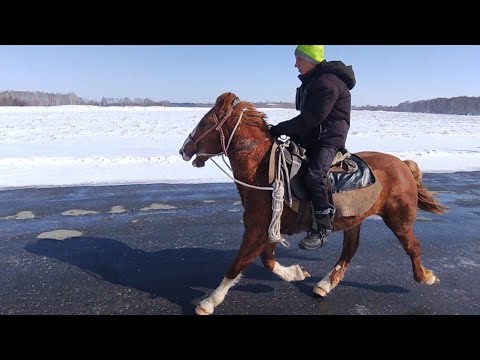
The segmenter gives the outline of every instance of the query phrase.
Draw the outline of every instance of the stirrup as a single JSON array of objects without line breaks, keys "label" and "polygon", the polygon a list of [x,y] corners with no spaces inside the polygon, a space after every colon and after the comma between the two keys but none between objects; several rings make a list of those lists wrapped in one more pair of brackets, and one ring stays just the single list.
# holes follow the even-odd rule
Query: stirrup
[{"label": "stirrup", "polygon": [[328,241],[328,234],[327,230],[323,229],[318,232],[314,231],[310,232],[306,237],[299,242],[298,246],[303,250],[315,250],[320,248],[324,246]]}]

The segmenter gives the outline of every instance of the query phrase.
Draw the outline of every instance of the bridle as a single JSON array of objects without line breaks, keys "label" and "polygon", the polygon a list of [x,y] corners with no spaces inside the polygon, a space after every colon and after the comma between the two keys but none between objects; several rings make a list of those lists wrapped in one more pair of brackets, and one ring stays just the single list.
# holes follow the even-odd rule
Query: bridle
[{"label": "bridle", "polygon": [[[234,108],[239,102],[240,104],[240,100],[237,96],[233,101],[230,107],[222,118],[223,119],[219,120],[213,107],[212,109],[213,113],[214,124],[203,133],[195,140],[191,134],[188,136],[191,142],[196,146],[198,142],[214,130],[219,131],[220,140],[224,154],[228,156],[227,152],[234,134],[239,125],[243,115],[246,110],[247,109],[243,109],[229,139],[227,145],[225,145],[225,137],[222,126],[229,119],[232,114]],[[223,153],[217,153],[219,154],[201,154],[204,155],[219,155]]]},{"label": "bridle", "polygon": [[[257,186],[243,182],[230,175],[215,162],[212,158],[212,160],[216,166],[235,182],[249,188],[260,190],[272,191],[272,219],[268,231],[269,238],[271,242],[277,242],[287,247],[290,245],[281,235],[280,230],[280,222],[283,209],[284,195],[284,188],[282,180],[280,178],[280,168],[278,166],[277,177],[272,185],[267,187]],[[234,106],[241,102],[237,96],[223,117],[219,120],[213,108],[210,110],[213,111],[214,124],[203,133],[195,140],[190,133],[188,137],[193,144],[197,146],[198,142],[214,130],[219,131],[220,139],[223,151],[216,154],[197,153],[197,156],[206,156],[209,158],[215,156],[222,155],[222,159],[233,174],[232,168],[227,164],[223,155],[228,156],[228,150],[233,137],[241,121],[243,114],[248,109],[242,109],[241,113],[235,126],[232,131],[227,144],[225,146],[225,136],[222,127],[232,114]],[[264,139],[256,141],[234,150],[230,150],[230,152],[245,150],[265,141],[269,141],[269,137]],[[282,150],[279,154],[283,154]]]}]

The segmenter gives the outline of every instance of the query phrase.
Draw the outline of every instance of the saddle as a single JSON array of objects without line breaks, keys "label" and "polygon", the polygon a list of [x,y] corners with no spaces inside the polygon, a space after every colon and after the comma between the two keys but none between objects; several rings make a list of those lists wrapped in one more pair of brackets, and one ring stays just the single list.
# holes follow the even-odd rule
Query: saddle
[{"label": "saddle", "polygon": [[[367,163],[357,155],[350,153],[347,149],[341,148],[336,155],[329,170],[330,204],[344,216],[353,216],[362,211],[364,207],[371,205],[376,199],[381,189],[381,185],[376,180],[373,172]],[[285,188],[285,204],[298,213],[304,204],[310,201],[304,182],[303,175],[306,171],[308,159],[305,149],[299,146],[290,139],[285,142],[277,141],[273,145],[270,157],[269,172],[269,184],[273,183],[275,179],[275,174],[279,174]],[[368,202],[365,206],[352,205],[356,198],[353,194],[355,190],[365,189],[369,187],[373,188],[363,192],[361,199],[363,203]],[[347,197],[349,204],[344,204]],[[366,198],[364,194],[370,194]],[[354,211],[351,207],[356,206]]]}]

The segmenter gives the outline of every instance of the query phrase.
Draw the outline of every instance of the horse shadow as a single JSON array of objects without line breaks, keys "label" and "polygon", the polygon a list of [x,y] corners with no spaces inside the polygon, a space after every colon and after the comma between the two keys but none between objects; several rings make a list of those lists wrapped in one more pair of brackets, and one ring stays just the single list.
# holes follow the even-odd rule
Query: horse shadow
[{"label": "horse shadow", "polygon": [[[225,272],[239,250],[225,250],[189,247],[154,251],[146,251],[133,248],[120,241],[107,238],[85,237],[73,237],[61,241],[50,239],[43,239],[26,245],[25,250],[36,255],[49,257],[77,267],[97,279],[139,290],[148,294],[153,298],[162,298],[180,306],[183,314],[194,314],[194,309],[198,302],[219,285]],[[269,282],[282,280],[264,268],[260,261],[255,261],[245,271],[243,278]],[[375,286],[343,281],[339,286],[356,287],[384,293],[402,293],[408,291],[402,288],[386,285]],[[244,291],[250,293],[265,293],[274,291],[274,287],[264,284],[253,283],[244,285],[238,284],[230,291]],[[302,293],[312,295],[312,288],[310,282],[320,281],[320,277],[313,276],[306,281],[290,283]],[[293,254],[286,254],[280,258],[291,260],[312,260]]]},{"label": "horse shadow", "polygon": [[[318,261],[324,261],[333,264],[331,260],[336,258],[340,249],[338,244],[327,249],[322,249],[322,255],[318,255],[314,257],[303,255],[303,252],[299,253],[295,251],[284,252],[282,255],[277,254],[277,258],[280,260],[285,260],[286,265],[292,263],[301,264],[306,270],[315,269]],[[384,294],[402,294],[409,293],[409,290],[400,286],[389,284],[372,284],[367,282],[363,283],[345,280],[341,280],[338,287],[347,287],[361,289]],[[323,276],[314,274],[310,271],[312,275],[308,280],[308,283],[304,281],[300,282],[293,282],[292,284],[298,288],[300,292],[311,295],[312,293],[311,283],[316,283],[322,280]],[[356,270],[349,268],[347,272],[351,273]],[[320,300],[326,300],[326,298],[314,296]],[[364,254],[366,257],[371,256],[371,254]],[[323,271],[331,270],[327,267]],[[367,258],[366,263],[370,263]],[[376,259],[372,259],[373,262]]]},{"label": "horse shadow", "polygon": [[[153,298],[161,297],[179,305],[183,314],[194,314],[195,302],[199,301],[220,284],[224,273],[237,253],[237,250],[224,250],[200,248],[186,248],[168,249],[152,252],[132,248],[123,242],[107,238],[85,237],[73,237],[61,241],[50,239],[43,239],[26,245],[25,250],[36,255],[49,257],[77,267],[97,279],[139,290],[149,294]],[[279,281],[274,275],[266,271],[261,264],[254,263],[249,268],[244,277],[258,280],[267,279],[271,281]],[[273,287],[262,284],[236,285],[231,291],[244,291],[252,293],[263,293],[275,291]]]},{"label": "horse shadow", "polygon": [[343,281],[339,284],[342,286],[351,287],[368,290],[380,293],[387,294],[393,293],[396,294],[402,294],[409,293],[409,290],[405,289],[404,287],[393,285],[384,285],[364,284],[356,282],[347,281]]}]

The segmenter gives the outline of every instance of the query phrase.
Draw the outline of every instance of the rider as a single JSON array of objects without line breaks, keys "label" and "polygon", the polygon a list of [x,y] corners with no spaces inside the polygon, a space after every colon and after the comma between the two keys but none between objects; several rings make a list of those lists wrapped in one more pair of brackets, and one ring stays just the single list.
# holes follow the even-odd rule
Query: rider
[{"label": "rider", "polygon": [[298,45],[295,50],[295,65],[300,73],[299,78],[302,84],[296,91],[296,109],[300,111],[299,115],[270,128],[271,135],[275,137],[286,135],[306,149],[308,157],[308,168],[305,174],[305,184],[313,205],[316,228],[300,241],[299,247],[305,250],[314,250],[323,246],[328,240],[327,230],[331,230],[332,226],[334,209],[329,202],[328,191],[328,171],[338,150],[344,147],[350,125],[351,99],[350,90],[354,87],[356,82],[352,66],[346,66],[342,61],[326,61],[324,57],[324,45]]}]

